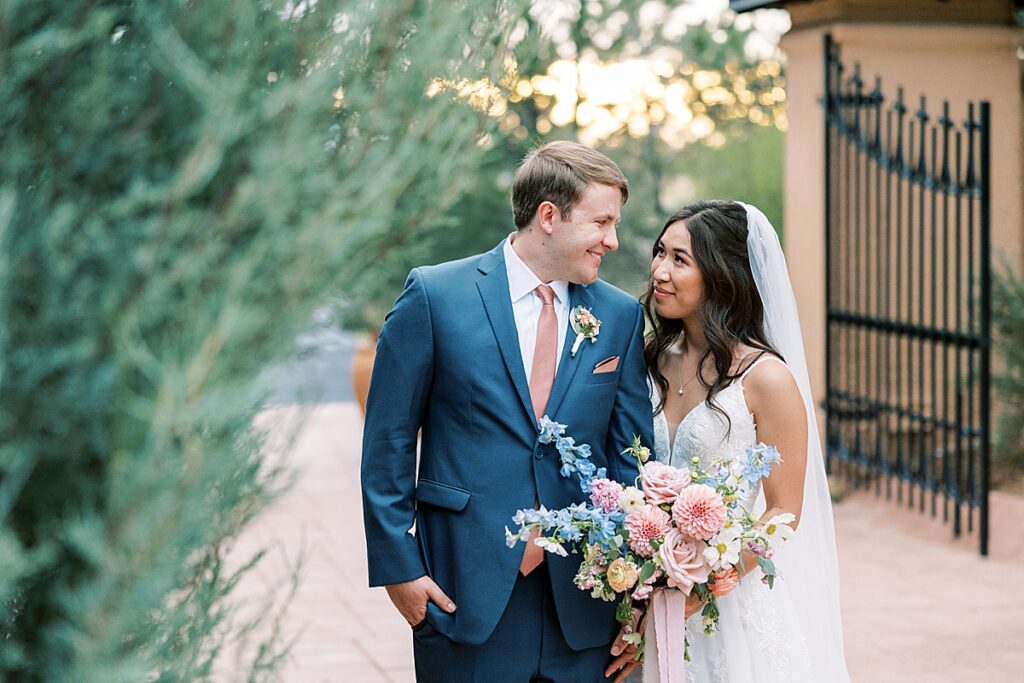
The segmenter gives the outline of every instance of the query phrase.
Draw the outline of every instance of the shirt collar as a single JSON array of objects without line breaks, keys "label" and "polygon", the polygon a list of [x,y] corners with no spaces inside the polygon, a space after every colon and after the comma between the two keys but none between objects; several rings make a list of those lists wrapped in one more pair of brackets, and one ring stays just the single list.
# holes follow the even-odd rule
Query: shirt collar
[{"label": "shirt collar", "polygon": [[503,248],[508,278],[511,301],[515,303],[524,297],[530,294],[541,284],[548,284],[554,291],[557,305],[568,306],[568,282],[564,280],[558,280],[547,283],[543,283],[521,259],[512,247],[512,242],[516,233],[512,233],[507,238]]}]

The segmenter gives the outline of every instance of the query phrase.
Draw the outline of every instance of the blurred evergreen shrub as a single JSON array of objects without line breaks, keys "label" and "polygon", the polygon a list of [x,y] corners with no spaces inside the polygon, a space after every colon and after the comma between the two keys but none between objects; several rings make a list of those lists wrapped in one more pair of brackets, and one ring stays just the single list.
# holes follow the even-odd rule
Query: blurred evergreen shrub
[{"label": "blurred evergreen shrub", "polygon": [[995,413],[997,417],[995,452],[1000,478],[1015,478],[1024,474],[1024,277],[1005,264],[996,273],[993,279],[993,321],[997,367],[993,377]]},{"label": "blurred evergreen shrub", "polygon": [[[39,681],[199,680],[209,677],[217,650],[234,635],[227,601],[237,577],[222,566],[229,543],[279,488],[277,473],[262,462],[261,436],[249,426],[261,399],[253,381],[265,365],[288,354],[314,307],[340,291],[355,300],[375,287],[377,265],[458,197],[480,154],[487,95],[455,97],[483,78],[500,83],[510,32],[523,10],[518,0],[478,3],[469,0],[135,1],[0,1],[0,425],[0,680]],[[249,665],[257,672],[270,664],[270,648]]]}]

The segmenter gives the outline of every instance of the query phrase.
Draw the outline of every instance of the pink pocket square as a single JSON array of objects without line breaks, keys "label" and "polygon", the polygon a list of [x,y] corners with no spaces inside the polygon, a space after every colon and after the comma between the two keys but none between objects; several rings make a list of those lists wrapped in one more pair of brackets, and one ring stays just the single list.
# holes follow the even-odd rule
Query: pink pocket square
[{"label": "pink pocket square", "polygon": [[594,367],[593,374],[613,372],[617,370],[619,363],[619,356],[613,356],[601,361]]}]

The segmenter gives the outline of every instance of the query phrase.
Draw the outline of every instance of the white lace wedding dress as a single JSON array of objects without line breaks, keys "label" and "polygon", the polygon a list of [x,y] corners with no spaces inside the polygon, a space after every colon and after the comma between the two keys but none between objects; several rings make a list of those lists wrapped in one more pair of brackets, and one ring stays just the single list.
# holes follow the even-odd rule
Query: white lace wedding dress
[{"label": "white lace wedding dress", "polygon": [[[796,683],[813,681],[811,659],[790,598],[785,576],[780,568],[772,590],[761,581],[762,573],[756,568],[746,575],[735,589],[718,601],[720,612],[720,629],[711,636],[705,635],[699,613],[687,620],[686,630],[691,660],[687,665],[687,680],[697,683]],[[670,427],[663,412],[656,413],[654,421],[655,454],[656,460],[678,467],[686,467],[695,455],[705,466],[714,461],[743,458],[746,447],[757,443],[756,426],[744,398],[743,380],[753,367],[762,362],[782,362],[765,355],[749,367],[742,377],[720,391],[715,400],[731,419],[731,429],[723,416],[701,401],[670,434]],[[764,500],[759,486],[742,504],[758,516],[764,512]]]}]

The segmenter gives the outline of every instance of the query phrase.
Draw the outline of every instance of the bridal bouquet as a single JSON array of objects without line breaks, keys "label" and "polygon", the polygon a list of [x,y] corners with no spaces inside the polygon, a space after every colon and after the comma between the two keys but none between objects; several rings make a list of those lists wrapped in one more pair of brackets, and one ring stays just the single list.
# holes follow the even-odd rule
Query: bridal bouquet
[{"label": "bridal bouquet", "polygon": [[[685,597],[695,591],[701,601],[704,632],[710,635],[717,629],[719,616],[716,600],[738,585],[742,550],[750,551],[763,573],[763,581],[771,588],[776,574],[772,558],[779,545],[794,533],[789,524],[796,518],[787,512],[762,523],[740,504],[781,458],[775,448],[759,443],[747,449],[743,462],[720,461],[703,468],[696,457],[686,469],[650,461],[650,451],[636,439],[625,452],[638,460],[640,475],[632,487],[611,480],[589,460],[590,448],[565,435],[566,426],[545,418],[541,419],[539,441],[557,447],[563,477],[576,476],[589,501],[558,510],[520,509],[512,519],[518,530],[506,529],[506,541],[510,549],[537,531],[536,544],[554,554],[583,553],[575,585],[600,600],[619,601],[615,617],[631,629],[634,605],[652,598],[656,621],[661,613],[662,631],[678,633],[684,622]],[[624,638],[638,646],[638,658],[645,646],[645,634],[630,632]],[[665,654],[675,647],[659,634],[657,646]],[[668,618],[679,623],[664,623]]]}]

